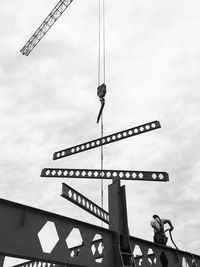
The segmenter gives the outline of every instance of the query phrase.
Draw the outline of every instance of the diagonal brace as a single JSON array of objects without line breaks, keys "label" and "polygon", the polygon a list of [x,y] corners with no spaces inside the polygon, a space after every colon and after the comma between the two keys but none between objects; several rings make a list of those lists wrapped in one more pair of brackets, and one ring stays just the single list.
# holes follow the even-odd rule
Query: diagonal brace
[{"label": "diagonal brace", "polygon": [[68,185],[64,183],[62,185],[62,194],[61,196],[75,204],[82,208],[96,217],[108,224],[109,222],[109,216],[108,212],[107,212],[90,200]]},{"label": "diagonal brace", "polygon": [[42,266],[47,267],[64,267],[64,265],[58,265],[53,263],[49,263],[40,261],[26,261],[26,262],[12,266],[13,267],[44,267]]}]

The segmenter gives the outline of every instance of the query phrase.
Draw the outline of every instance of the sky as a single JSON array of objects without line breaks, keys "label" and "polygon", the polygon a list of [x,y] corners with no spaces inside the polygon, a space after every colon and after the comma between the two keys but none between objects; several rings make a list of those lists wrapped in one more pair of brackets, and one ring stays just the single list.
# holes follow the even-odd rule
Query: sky
[{"label": "sky", "polygon": [[[108,145],[104,149],[104,169],[163,171],[169,173],[169,183],[122,181],[126,186],[129,228],[131,235],[152,241],[153,232],[150,226],[152,215],[159,214],[161,218],[169,218],[174,226],[173,237],[177,246],[182,250],[200,254],[200,241],[197,237],[200,233],[200,148],[200,92],[199,88],[200,50],[200,39],[199,35],[200,23],[200,0],[151,0],[127,0],[124,2],[111,0],[105,2],[106,24],[106,79],[107,91],[104,112],[104,135],[126,129],[158,119],[162,125],[161,129]],[[84,218],[86,222],[101,225],[97,219],[60,197],[62,181],[66,183],[96,203],[100,206],[100,180],[56,179],[40,178],[40,171],[45,167],[80,168],[100,168],[100,152],[99,148],[55,161],[51,160],[54,152],[68,147],[100,137],[100,125],[95,123],[100,105],[96,94],[98,71],[98,1],[89,0],[73,2],[28,57],[21,55],[20,50],[33,33],[57,3],[56,0],[27,1],[23,0],[14,1],[8,0],[0,5],[0,119],[1,123],[0,140],[1,153],[0,168],[0,197],[17,202],[77,219]],[[104,207],[107,211],[107,187],[112,181],[104,181]],[[5,267],[16,261],[6,258]]]}]

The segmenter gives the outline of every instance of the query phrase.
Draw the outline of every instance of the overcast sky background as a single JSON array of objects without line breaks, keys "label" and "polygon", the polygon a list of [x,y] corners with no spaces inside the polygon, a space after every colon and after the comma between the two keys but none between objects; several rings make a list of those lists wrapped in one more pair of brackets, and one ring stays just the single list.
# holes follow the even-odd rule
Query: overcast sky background
[{"label": "overcast sky background", "polygon": [[[178,247],[182,250],[200,254],[200,137],[200,92],[199,88],[200,50],[200,0],[175,0],[162,1],[158,0],[132,0],[120,1],[108,0],[106,4],[106,52],[107,56],[106,71],[107,94],[104,115],[104,129],[105,135],[158,119],[162,125],[161,129],[131,138],[106,146],[104,150],[104,169],[119,169],[165,171],[169,173],[170,183],[140,182],[121,182],[126,185],[129,226],[131,235],[152,241],[153,232],[150,226],[152,214],[158,214],[162,217],[171,219],[174,226],[173,237]],[[98,220],[59,196],[61,192],[61,183],[65,182],[98,204],[100,204],[100,181],[95,180],[55,179],[40,178],[41,169],[45,167],[88,168],[100,168],[100,152],[99,148],[56,161],[52,160],[53,152],[100,137],[100,125],[95,124],[100,105],[96,95],[97,79],[98,4],[97,0],[74,1],[39,44],[35,48],[28,57],[21,55],[20,50],[29,38],[57,3],[57,0],[17,1],[9,0],[1,3],[0,14],[0,120],[1,124],[0,139],[1,156],[0,165],[0,197],[71,217],[76,219],[84,218],[86,222],[101,225]],[[104,206],[107,210],[107,186],[110,182],[105,181],[104,186]],[[11,266],[8,258],[4,266]]]}]

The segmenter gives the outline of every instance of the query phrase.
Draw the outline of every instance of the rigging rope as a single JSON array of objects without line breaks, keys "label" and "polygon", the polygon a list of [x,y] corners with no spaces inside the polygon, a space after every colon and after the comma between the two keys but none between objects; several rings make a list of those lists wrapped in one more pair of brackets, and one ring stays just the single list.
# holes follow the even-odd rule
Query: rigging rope
[{"label": "rigging rope", "polygon": [[[98,87],[101,83],[105,83],[105,79],[106,79],[105,75],[106,67],[106,62],[105,43],[105,5],[104,0],[99,0],[99,20],[98,39]],[[102,54],[102,59],[101,56],[101,52]]]},{"label": "rigging rope", "polygon": [[[106,66],[105,57],[106,59],[105,50],[105,7],[104,0],[99,0],[99,20],[98,39],[98,85],[99,87],[101,83],[104,83],[105,85],[105,72]],[[103,200],[104,196],[103,185],[103,179],[101,179],[101,207],[103,210]],[[101,170],[103,170],[104,166],[104,157],[103,146],[101,146]],[[101,124],[100,128],[101,134],[101,139],[103,136],[104,129],[103,120],[103,113],[101,116]],[[102,58],[101,56],[102,54]]]}]

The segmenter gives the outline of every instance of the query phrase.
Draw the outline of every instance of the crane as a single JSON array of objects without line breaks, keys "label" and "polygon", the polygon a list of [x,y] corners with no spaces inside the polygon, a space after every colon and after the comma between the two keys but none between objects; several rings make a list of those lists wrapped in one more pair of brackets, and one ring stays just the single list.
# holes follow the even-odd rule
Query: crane
[{"label": "crane", "polygon": [[28,56],[29,54],[38,43],[44,36],[57,20],[67,8],[73,1],[74,0],[60,0],[54,8],[49,14],[39,27],[34,33],[31,37],[23,47],[20,51],[22,54]]}]

